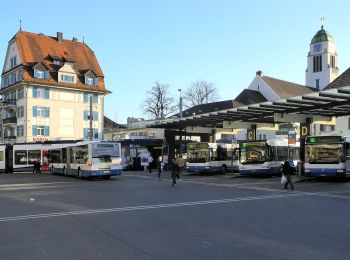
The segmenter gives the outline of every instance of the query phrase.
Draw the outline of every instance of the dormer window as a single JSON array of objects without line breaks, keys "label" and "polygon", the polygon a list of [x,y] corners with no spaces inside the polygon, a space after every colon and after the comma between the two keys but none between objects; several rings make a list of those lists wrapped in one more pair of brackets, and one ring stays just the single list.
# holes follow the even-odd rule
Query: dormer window
[{"label": "dormer window", "polygon": [[11,63],[11,68],[15,67],[17,64],[16,56],[12,57],[10,61]]},{"label": "dormer window", "polygon": [[38,65],[34,66],[34,78],[43,79],[49,79],[49,72],[46,68],[46,67],[41,64],[36,64]]},{"label": "dormer window", "polygon": [[56,65],[60,66],[61,65],[61,61],[57,60],[53,60],[53,64]]},{"label": "dormer window", "polygon": [[85,84],[88,85],[92,85],[97,86],[98,84],[98,78],[93,72],[93,70],[92,72],[91,70],[86,73],[85,74]]},{"label": "dormer window", "polygon": [[61,74],[61,81],[67,82],[70,83],[74,83],[75,81],[75,77],[73,75]]}]

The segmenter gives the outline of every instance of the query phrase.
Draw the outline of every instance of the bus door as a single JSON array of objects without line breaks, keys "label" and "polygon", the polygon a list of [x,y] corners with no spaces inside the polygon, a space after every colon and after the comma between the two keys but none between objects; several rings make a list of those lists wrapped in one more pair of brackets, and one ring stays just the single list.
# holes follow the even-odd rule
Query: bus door
[{"label": "bus door", "polygon": [[345,143],[344,153],[345,159],[344,157],[345,161],[345,166],[346,174],[350,174],[350,143],[346,142]]},{"label": "bus door", "polygon": [[12,173],[13,171],[13,147],[12,145],[8,145],[5,150],[5,166],[6,172],[8,172]]},{"label": "bus door", "polygon": [[[72,151],[71,150],[73,149],[69,148],[66,148],[66,169],[65,174],[69,173],[70,175],[71,171],[71,155]],[[64,156],[63,154],[62,156]]]}]

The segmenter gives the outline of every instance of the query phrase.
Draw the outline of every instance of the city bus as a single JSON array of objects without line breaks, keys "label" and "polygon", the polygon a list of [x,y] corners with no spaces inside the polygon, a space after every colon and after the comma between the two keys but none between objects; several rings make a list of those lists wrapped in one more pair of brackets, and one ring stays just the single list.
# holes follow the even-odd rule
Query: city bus
[{"label": "city bus", "polygon": [[86,177],[97,177],[110,178],[111,176],[122,175],[122,168],[121,147],[120,143],[115,142],[97,141],[84,141],[82,142],[78,142],[74,144],[65,144],[50,150],[50,155],[49,170],[55,174],[74,176],[81,178]]},{"label": "city bus", "polygon": [[224,173],[234,171],[238,171],[238,153],[236,148],[236,144],[228,143],[217,143],[200,142],[196,143],[187,143],[187,155],[186,170],[189,172],[219,172]]},{"label": "city bus", "polygon": [[288,158],[290,155],[296,167],[300,157],[300,143],[296,141],[296,144],[292,145],[288,145],[288,139],[272,139],[270,140],[240,141],[239,145],[240,147],[239,158],[239,175],[280,175],[282,172],[282,165]]},{"label": "city bus", "polygon": [[350,175],[350,149],[349,151],[350,143],[350,139],[346,137],[338,136],[310,136],[305,139],[305,150],[304,173],[307,176],[321,177],[332,176],[346,177],[346,176]]}]

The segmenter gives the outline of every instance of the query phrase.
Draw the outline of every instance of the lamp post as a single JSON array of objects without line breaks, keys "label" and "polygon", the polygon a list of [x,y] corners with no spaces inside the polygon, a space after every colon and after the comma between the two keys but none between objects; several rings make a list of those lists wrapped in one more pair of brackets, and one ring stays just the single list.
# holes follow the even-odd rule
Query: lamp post
[{"label": "lamp post", "polygon": [[180,111],[179,115],[181,119],[183,115],[182,114],[182,96],[181,91],[183,90],[179,89],[178,90],[180,94],[179,101],[179,109],[180,110],[179,113]]}]

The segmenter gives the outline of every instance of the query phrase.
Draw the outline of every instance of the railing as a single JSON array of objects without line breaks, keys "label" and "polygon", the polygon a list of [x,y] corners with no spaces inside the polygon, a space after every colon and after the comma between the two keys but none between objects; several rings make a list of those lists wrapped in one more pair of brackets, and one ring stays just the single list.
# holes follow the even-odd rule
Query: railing
[{"label": "railing", "polygon": [[16,117],[13,117],[9,118],[3,119],[3,123],[4,125],[7,124],[17,124],[17,118]]},{"label": "railing", "polygon": [[16,99],[6,99],[8,100],[3,100],[2,102],[4,110],[5,109],[15,109],[16,107]]}]

